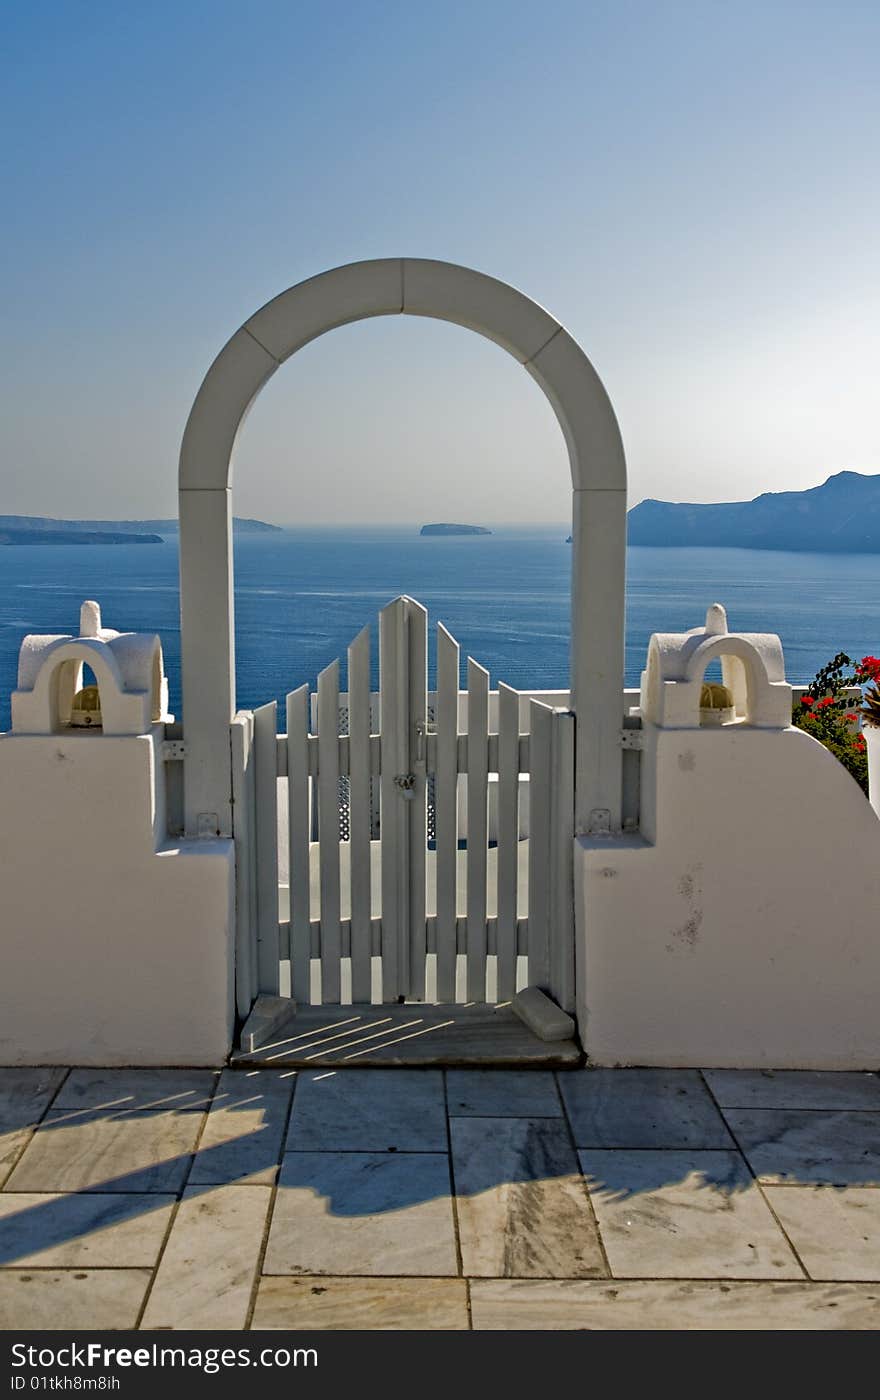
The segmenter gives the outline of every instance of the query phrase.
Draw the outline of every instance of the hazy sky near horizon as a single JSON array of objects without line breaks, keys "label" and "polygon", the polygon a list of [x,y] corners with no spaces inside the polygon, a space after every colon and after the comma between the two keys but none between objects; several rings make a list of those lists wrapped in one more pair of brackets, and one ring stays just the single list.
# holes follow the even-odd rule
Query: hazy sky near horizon
[{"label": "hazy sky near horizon", "polygon": [[[445,0],[442,4],[280,0],[154,0],[148,5],[5,0],[0,98],[3,206],[0,365],[0,512],[112,518],[176,514],[177,452],[189,407],[211,359],[240,323],[279,291],[323,269],[365,257],[426,256],[467,264],[510,282],[550,309],[579,340],[605,382],[621,424],[630,473],[630,499],[727,500],[814,485],[841,468],[880,473],[877,377],[880,348],[880,9],[876,1],[676,0]],[[560,430],[540,390],[503,351],[459,327],[400,316],[347,326],[306,347],[276,374],[250,415],[237,450],[235,512],[278,521],[563,521],[569,513],[569,472]]]}]

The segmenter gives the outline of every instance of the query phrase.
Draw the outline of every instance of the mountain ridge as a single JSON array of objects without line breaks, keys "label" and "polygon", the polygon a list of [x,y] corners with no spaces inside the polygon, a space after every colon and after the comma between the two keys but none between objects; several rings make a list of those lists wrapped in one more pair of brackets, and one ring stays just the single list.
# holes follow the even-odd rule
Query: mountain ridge
[{"label": "mountain ridge", "polygon": [[880,474],[870,475],[844,470],[830,476],[821,485],[801,491],[765,492],[749,501],[718,503],[676,503],[647,498],[628,511],[628,544],[661,547],[732,547],[779,550],[854,553],[880,552]]}]

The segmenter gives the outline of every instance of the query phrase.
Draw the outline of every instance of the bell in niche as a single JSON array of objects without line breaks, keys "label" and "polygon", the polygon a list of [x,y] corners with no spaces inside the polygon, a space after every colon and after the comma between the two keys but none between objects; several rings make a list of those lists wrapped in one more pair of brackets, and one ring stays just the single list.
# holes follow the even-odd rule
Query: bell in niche
[{"label": "bell in niche", "polygon": [[700,726],[712,727],[730,723],[736,719],[736,713],[732,693],[726,685],[714,683],[702,683],[700,699]]},{"label": "bell in niche", "polygon": [[97,685],[89,685],[79,690],[74,696],[71,708],[70,721],[71,727],[94,728],[102,728],[102,722],[99,689]]}]

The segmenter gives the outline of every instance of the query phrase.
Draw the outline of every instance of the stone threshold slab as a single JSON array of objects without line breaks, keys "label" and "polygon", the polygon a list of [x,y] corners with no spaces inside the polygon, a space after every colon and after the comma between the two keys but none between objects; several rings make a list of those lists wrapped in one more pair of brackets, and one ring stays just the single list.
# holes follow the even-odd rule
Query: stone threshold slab
[{"label": "stone threshold slab", "polygon": [[231,1055],[232,1066],[313,1067],[326,1063],[356,1067],[450,1066],[455,1067],[479,1066],[550,1068],[576,1067],[584,1061],[582,1049],[575,1040],[544,1042],[534,1035],[508,1006],[434,1005],[414,1003],[367,1007],[296,1007],[288,1020],[274,1031],[267,1042],[255,1050],[240,1049]]}]

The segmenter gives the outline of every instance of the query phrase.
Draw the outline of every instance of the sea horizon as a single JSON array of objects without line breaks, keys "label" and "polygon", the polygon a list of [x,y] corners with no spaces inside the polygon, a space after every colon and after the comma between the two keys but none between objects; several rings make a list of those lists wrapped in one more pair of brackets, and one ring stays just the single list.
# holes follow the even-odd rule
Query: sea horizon
[{"label": "sea horizon", "polygon": [[[443,622],[460,643],[463,661],[469,654],[489,669],[493,688],[500,680],[519,689],[565,689],[568,685],[571,545],[566,544],[570,523],[485,523],[492,535],[423,537],[412,524],[299,525],[235,537],[236,667],[239,708],[254,708],[308,682],[338,656],[345,686],[345,649],[364,625],[373,624],[373,678],[377,670],[377,612],[402,592],[419,599],[429,611],[429,684],[433,684],[434,623]],[[880,555],[718,548],[630,546],[627,552],[627,594],[624,684],[637,686],[652,631],[681,632],[701,624],[710,603],[723,602],[733,631],[777,632],[782,639],[789,682],[804,683],[840,649],[857,656],[880,651]],[[105,625],[121,630],[158,632],[162,640],[174,714],[180,716],[178,541],[176,534],[160,544],[80,545],[15,545],[0,550],[0,731],[9,728],[9,695],[15,686],[18,651],[24,634],[76,632],[81,601],[92,596],[102,604]]]}]

